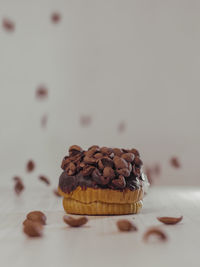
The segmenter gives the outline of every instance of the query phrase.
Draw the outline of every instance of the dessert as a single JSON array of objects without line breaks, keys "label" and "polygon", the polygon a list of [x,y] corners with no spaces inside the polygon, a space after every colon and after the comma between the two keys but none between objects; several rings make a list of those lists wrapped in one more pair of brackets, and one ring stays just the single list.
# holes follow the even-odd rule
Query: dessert
[{"label": "dessert", "polygon": [[147,182],[146,177],[142,172],[141,168],[143,164],[138,151],[135,149],[124,149],[93,146],[85,151],[80,147],[76,145],[74,145],[69,148],[69,156],[64,157],[61,167],[63,171],[60,177],[58,189],[60,195],[63,196],[63,207],[67,213],[75,214],[98,215],[114,215],[138,213],[142,207],[143,203],[144,189],[145,183]]}]

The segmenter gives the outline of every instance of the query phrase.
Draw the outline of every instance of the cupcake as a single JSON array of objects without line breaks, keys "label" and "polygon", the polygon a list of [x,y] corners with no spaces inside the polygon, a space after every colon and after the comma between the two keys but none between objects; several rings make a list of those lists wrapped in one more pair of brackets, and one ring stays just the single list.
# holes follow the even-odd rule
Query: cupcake
[{"label": "cupcake", "polygon": [[69,148],[69,155],[63,158],[61,167],[63,171],[59,179],[59,185],[58,190],[61,196],[63,196],[63,206],[66,212],[72,214],[97,215],[114,215],[138,213],[143,205],[144,188],[147,183],[147,178],[142,172],[141,168],[143,164],[138,151],[135,149],[124,149],[93,146],[86,151],[76,145],[74,145]]}]

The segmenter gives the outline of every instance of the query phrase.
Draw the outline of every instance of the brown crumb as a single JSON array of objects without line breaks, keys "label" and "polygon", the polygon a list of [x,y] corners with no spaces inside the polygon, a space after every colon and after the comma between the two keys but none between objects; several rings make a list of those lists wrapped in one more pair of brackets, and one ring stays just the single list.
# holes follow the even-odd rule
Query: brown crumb
[{"label": "brown crumb", "polygon": [[183,216],[179,217],[157,217],[158,220],[163,223],[169,225],[173,225],[179,223],[183,218]]},{"label": "brown crumb", "polygon": [[69,216],[65,215],[63,218],[64,222],[70,226],[73,227],[79,227],[87,223],[88,221],[87,217],[82,217],[76,218]]},{"label": "brown crumb", "polygon": [[42,175],[38,177],[40,178],[39,179],[45,183],[45,184],[50,185],[50,180],[46,177]]},{"label": "brown crumb", "polygon": [[131,222],[128,220],[118,220],[117,222],[117,226],[120,231],[137,231],[137,227]]},{"label": "brown crumb", "polygon": [[33,160],[29,160],[27,163],[26,168],[27,172],[32,172],[35,168],[35,164]]},{"label": "brown crumb", "polygon": [[156,227],[151,227],[153,228],[149,228],[144,234],[143,237],[144,241],[148,241],[150,236],[156,236],[160,238],[160,240],[165,241],[167,240],[167,235],[160,229]]},{"label": "brown crumb", "polygon": [[52,13],[51,17],[51,21],[56,24],[57,23],[59,23],[61,19],[61,17],[60,13],[56,12],[55,12],[53,13]]},{"label": "brown crumb", "polygon": [[181,167],[180,162],[178,158],[179,157],[172,157],[170,160],[171,166],[175,168],[180,168]]},{"label": "brown crumb", "polygon": [[8,32],[13,32],[15,30],[15,26],[14,22],[9,19],[5,18],[4,18],[2,22],[2,25],[4,29]]}]

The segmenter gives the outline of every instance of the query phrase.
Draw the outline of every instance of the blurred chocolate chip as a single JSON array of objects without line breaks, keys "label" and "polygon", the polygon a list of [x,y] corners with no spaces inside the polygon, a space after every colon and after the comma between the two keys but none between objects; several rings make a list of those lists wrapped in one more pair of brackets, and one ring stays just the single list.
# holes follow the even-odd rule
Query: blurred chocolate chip
[{"label": "blurred chocolate chip", "polygon": [[27,219],[32,221],[37,222],[43,225],[47,224],[46,223],[46,217],[44,213],[40,211],[31,211],[33,212],[29,212],[26,217],[27,217]]},{"label": "blurred chocolate chip", "polygon": [[112,180],[112,184],[117,188],[122,189],[126,187],[126,183],[125,178],[121,175],[119,175],[118,179],[116,179]]},{"label": "blurred chocolate chip", "polygon": [[136,156],[134,160],[134,162],[137,166],[141,167],[139,166],[143,165],[143,163],[141,159],[137,156]]},{"label": "blurred chocolate chip", "polygon": [[40,180],[45,183],[45,184],[50,185],[50,180],[46,177],[42,175],[40,177],[39,175],[39,180]]},{"label": "blurred chocolate chip", "polygon": [[160,163],[159,165],[158,163],[154,165],[154,172],[156,176],[160,175],[161,171],[161,168]]},{"label": "blurred chocolate chip", "polygon": [[95,167],[94,166],[86,165],[83,169],[82,173],[84,177],[85,176],[88,176],[94,171]]},{"label": "blurred chocolate chip", "polygon": [[91,116],[87,115],[82,115],[80,118],[80,122],[81,126],[86,127],[90,125],[92,121],[92,120]]},{"label": "blurred chocolate chip", "polygon": [[43,85],[39,86],[36,90],[36,97],[41,100],[46,99],[48,96],[48,89],[44,86]]},{"label": "blurred chocolate chip", "polygon": [[117,128],[119,133],[121,133],[125,131],[126,125],[124,121],[123,121],[119,123],[118,128]]},{"label": "blurred chocolate chip", "polygon": [[59,23],[61,19],[61,17],[60,13],[56,12],[55,12],[53,13],[52,13],[51,17],[51,21],[56,24],[57,23]]},{"label": "blurred chocolate chip", "polygon": [[76,218],[69,216],[65,215],[63,218],[64,222],[70,226],[73,227],[79,227],[87,223],[88,221],[87,217],[82,217]]},{"label": "blurred chocolate chip", "polygon": [[107,155],[109,155],[113,152],[111,148],[105,147],[101,147],[100,150],[101,153]]},{"label": "blurred chocolate chip", "polygon": [[43,233],[43,225],[37,222],[35,222],[28,220],[24,225],[23,232],[24,230],[24,233],[30,237],[41,237]]},{"label": "blurred chocolate chip", "polygon": [[115,173],[113,169],[110,167],[105,167],[103,171],[103,176],[105,177],[109,177],[107,178],[113,179],[115,177]]},{"label": "blurred chocolate chip", "polygon": [[2,25],[5,30],[9,32],[13,32],[15,30],[15,26],[14,22],[7,18],[4,18],[2,22]]},{"label": "blurred chocolate chip", "polygon": [[24,189],[25,188],[23,183],[21,179],[21,178],[16,176],[16,177],[13,178],[15,182],[14,189],[14,190],[17,195],[21,194]]},{"label": "blurred chocolate chip", "polygon": [[169,225],[173,225],[179,223],[183,218],[183,216],[179,216],[181,217],[157,217],[158,220],[163,223]]},{"label": "blurred chocolate chip", "polygon": [[32,172],[35,168],[35,162],[34,164],[33,160],[29,160],[27,163],[26,167],[27,171],[28,172]]},{"label": "blurred chocolate chip", "polygon": [[154,227],[150,228],[144,233],[143,237],[144,241],[148,241],[149,237],[153,235],[154,235],[160,238],[160,240],[165,241],[167,240],[167,235],[162,230],[157,227]]},{"label": "blurred chocolate chip", "polygon": [[124,168],[122,169],[118,169],[115,171],[119,174],[124,176],[125,177],[129,177],[130,176],[130,172],[128,168]]},{"label": "blurred chocolate chip", "polygon": [[61,197],[61,196],[56,188],[55,190],[54,188],[53,192],[55,196],[60,197]]},{"label": "blurred chocolate chip", "polygon": [[133,161],[135,157],[133,153],[126,153],[121,156],[121,157],[128,162],[133,162]]},{"label": "blurred chocolate chip", "polygon": [[114,155],[119,156],[120,157],[123,153],[124,152],[120,149],[118,148],[113,148]]},{"label": "blurred chocolate chip", "polygon": [[133,153],[134,155],[139,157],[140,155],[137,149],[133,148],[134,149],[130,149],[129,152]]},{"label": "blurred chocolate chip", "polygon": [[83,160],[84,160],[85,163],[92,164],[96,163],[96,159],[95,159],[91,157],[85,156]]},{"label": "blurred chocolate chip", "polygon": [[179,159],[176,157],[172,157],[170,160],[171,166],[173,166],[175,168],[180,168],[181,165]]},{"label": "blurred chocolate chip", "polygon": [[137,231],[137,228],[134,224],[133,226],[133,223],[128,220],[118,220],[117,222],[117,226],[120,231]]},{"label": "blurred chocolate chip", "polygon": [[41,118],[41,126],[42,128],[46,128],[48,117],[47,113],[46,115],[45,113]]},{"label": "blurred chocolate chip", "polygon": [[117,156],[115,156],[113,160],[115,165],[116,169],[124,168],[128,168],[128,164],[124,159]]}]

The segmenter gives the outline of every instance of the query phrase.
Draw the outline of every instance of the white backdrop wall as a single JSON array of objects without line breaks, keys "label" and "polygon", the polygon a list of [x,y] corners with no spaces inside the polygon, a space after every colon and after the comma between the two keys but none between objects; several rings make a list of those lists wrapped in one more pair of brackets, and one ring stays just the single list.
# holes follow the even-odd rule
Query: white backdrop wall
[{"label": "white backdrop wall", "polygon": [[[185,1],[171,0],[167,1],[149,0],[30,0],[0,0],[0,19],[9,18],[15,23],[15,31],[7,32],[1,25],[0,32],[0,179],[0,184],[4,184],[17,174],[28,180],[24,170],[26,161],[31,157],[36,162],[37,168],[30,181],[34,182],[34,175],[44,173],[56,184],[60,169],[60,162],[70,144],[78,144],[84,147],[96,144],[118,147],[135,147],[139,149],[146,164],[158,162],[162,164],[162,175],[155,183],[168,184],[200,184],[199,154],[200,148],[199,138],[200,134],[199,118],[200,114],[200,1],[191,0]],[[35,90],[41,84],[45,84],[50,93],[46,100],[38,101],[35,96]],[[182,165],[182,169],[176,170],[169,166],[169,159],[172,155],[179,156]],[[93,122],[85,128],[80,125],[80,115],[91,116]],[[61,14],[61,21],[56,24],[51,23],[50,16],[55,10]],[[41,129],[40,120],[44,114],[48,114],[47,129]],[[118,128],[120,121],[125,123],[125,130],[120,133]]]}]

